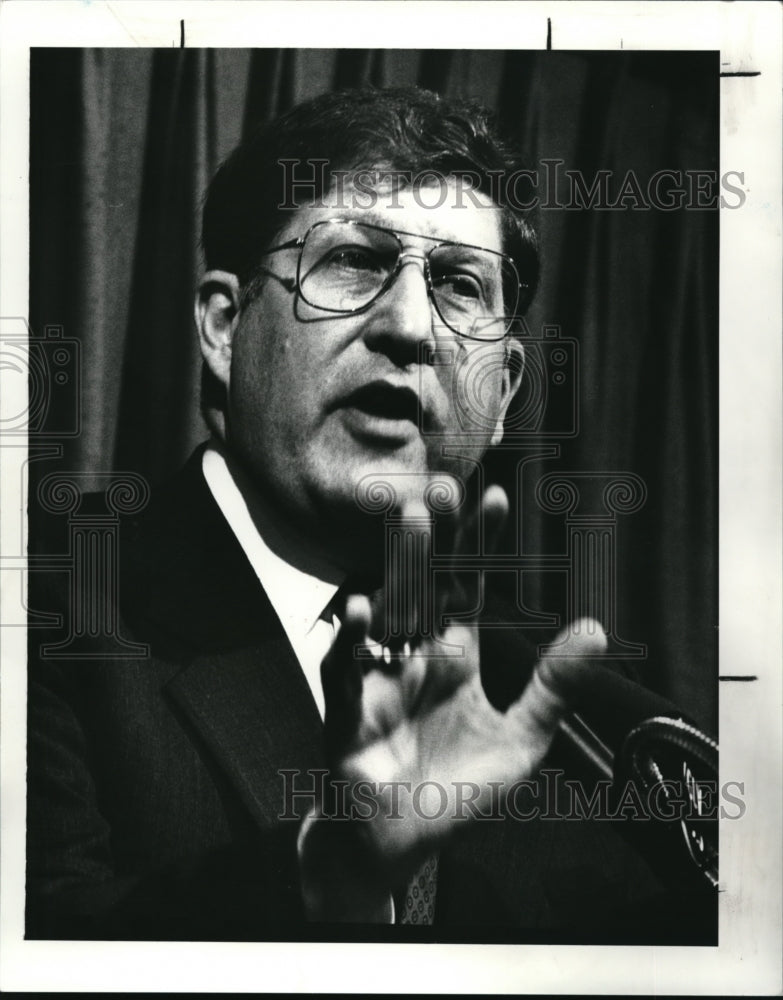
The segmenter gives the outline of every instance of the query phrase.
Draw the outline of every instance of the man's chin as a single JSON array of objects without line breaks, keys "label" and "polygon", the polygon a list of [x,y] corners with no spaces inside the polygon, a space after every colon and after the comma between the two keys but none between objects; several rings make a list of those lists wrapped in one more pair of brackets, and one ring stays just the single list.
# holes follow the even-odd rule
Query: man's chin
[{"label": "man's chin", "polygon": [[464,486],[460,478],[446,471],[433,471],[422,461],[390,460],[388,456],[384,460],[357,463],[351,468],[334,466],[331,489],[323,481],[319,490],[319,506],[342,519],[350,518],[362,520],[364,516],[379,516],[424,508],[434,512],[441,511],[461,502],[464,492]]}]

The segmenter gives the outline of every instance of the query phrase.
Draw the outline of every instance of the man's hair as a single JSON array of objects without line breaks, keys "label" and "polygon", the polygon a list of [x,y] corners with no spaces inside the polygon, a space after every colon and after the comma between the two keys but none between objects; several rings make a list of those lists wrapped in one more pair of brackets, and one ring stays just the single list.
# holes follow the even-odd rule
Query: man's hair
[{"label": "man's hair", "polygon": [[[244,293],[256,275],[261,258],[289,219],[293,206],[308,204],[328,194],[331,176],[337,171],[382,170],[415,178],[428,170],[441,177],[466,176],[473,190],[481,191],[502,209],[503,250],[515,261],[523,286],[517,313],[525,313],[538,281],[539,262],[535,234],[518,209],[507,202],[503,180],[520,169],[521,163],[498,133],[489,112],[477,102],[444,98],[426,90],[414,87],[389,89],[369,88],[331,92],[299,105],[279,118],[254,130],[219,168],[209,188],[203,210],[202,243],[207,269],[221,269],[236,275]],[[220,405],[205,379],[202,391]],[[312,165],[312,161],[325,161],[323,168]]]}]

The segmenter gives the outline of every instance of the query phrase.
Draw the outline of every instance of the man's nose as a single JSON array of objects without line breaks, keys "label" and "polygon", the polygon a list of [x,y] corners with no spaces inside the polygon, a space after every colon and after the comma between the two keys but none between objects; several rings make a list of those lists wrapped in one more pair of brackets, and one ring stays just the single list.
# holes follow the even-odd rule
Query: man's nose
[{"label": "man's nose", "polygon": [[417,361],[421,344],[434,341],[435,312],[428,291],[425,259],[421,254],[406,253],[401,256],[394,280],[385,293],[371,308],[365,330],[365,341],[371,350],[385,351],[397,364],[406,364]]}]

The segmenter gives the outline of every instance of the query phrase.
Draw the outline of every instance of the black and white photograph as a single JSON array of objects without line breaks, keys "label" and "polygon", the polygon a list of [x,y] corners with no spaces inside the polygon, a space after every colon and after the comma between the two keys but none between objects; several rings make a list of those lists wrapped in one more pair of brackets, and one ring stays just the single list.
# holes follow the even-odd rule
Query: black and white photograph
[{"label": "black and white photograph", "polygon": [[[730,159],[743,114],[759,116],[758,66],[711,44],[597,44],[577,26],[592,10],[603,27],[609,4],[539,4],[536,39],[489,31],[479,4],[421,3],[427,29],[416,33],[412,5],[377,4],[381,16],[404,7],[409,40],[303,29],[296,45],[298,17],[369,15],[366,4],[254,4],[258,31],[210,44],[199,4],[167,4],[169,41],[30,40],[26,56],[26,176],[25,304],[2,306],[4,510],[3,689],[25,713],[3,762],[20,761],[2,828],[24,865],[13,872],[13,988],[71,989],[73,972],[33,979],[23,955],[130,956],[156,942],[162,971],[134,987],[107,973],[105,988],[185,989],[165,955],[235,956],[245,991],[269,990],[270,974],[253,962],[273,945],[303,966],[325,946],[377,968],[373,984],[329,967],[331,989],[387,991],[377,969],[415,953],[426,971],[396,989],[461,989],[452,957],[498,966],[478,987],[486,991],[699,992],[731,941],[756,901],[757,983],[773,993],[781,908],[755,887],[778,884],[779,676],[755,649],[779,650],[780,585],[748,542],[779,546],[780,464],[757,468],[770,447],[754,430],[779,415],[779,380],[747,377],[748,346],[774,344],[731,265],[747,261],[767,300],[781,199],[750,172],[759,150]],[[301,968],[273,978],[276,990],[318,989],[317,975]],[[284,44],[262,30],[283,7],[290,23]],[[443,25],[448,12],[477,28],[476,40]],[[618,960],[614,970],[585,963],[585,948]],[[758,241],[733,243],[759,213]],[[502,23],[519,4],[485,5]],[[748,327],[729,332],[727,319],[746,309]],[[757,34],[764,14],[747,3],[747,21]],[[116,19],[132,5],[101,5]]]}]

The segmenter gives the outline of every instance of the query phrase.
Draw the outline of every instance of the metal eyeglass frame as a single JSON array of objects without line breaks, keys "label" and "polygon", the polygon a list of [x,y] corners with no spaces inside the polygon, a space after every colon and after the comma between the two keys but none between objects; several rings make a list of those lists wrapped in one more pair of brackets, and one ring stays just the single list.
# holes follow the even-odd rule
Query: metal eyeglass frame
[{"label": "metal eyeglass frame", "polygon": [[[398,237],[406,236],[433,241],[437,244],[423,255],[425,281],[429,298],[442,322],[455,334],[466,339],[487,343],[502,341],[509,333],[522,292],[528,285],[520,280],[516,265],[509,255],[483,247],[399,230],[394,230],[356,219],[331,218],[316,221],[299,237],[264,251],[263,256],[285,250],[299,248],[296,278],[288,278],[269,272],[290,292],[297,292],[305,303],[313,308],[339,315],[355,315],[366,311],[392,287],[402,268],[404,258],[412,253],[406,250]],[[321,306],[311,302],[303,292],[301,284],[301,267],[304,246],[309,236],[316,228],[330,224],[337,224],[347,226],[359,226],[388,234],[394,237],[398,244],[399,250],[396,263],[376,294],[366,303],[353,309],[337,309]],[[429,260],[431,253],[443,246],[453,246],[479,250],[505,260],[511,267],[517,283],[517,299],[511,314],[511,318],[505,325],[502,335],[495,337],[474,337],[455,329],[444,317],[439,307],[433,287]]]}]

